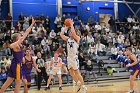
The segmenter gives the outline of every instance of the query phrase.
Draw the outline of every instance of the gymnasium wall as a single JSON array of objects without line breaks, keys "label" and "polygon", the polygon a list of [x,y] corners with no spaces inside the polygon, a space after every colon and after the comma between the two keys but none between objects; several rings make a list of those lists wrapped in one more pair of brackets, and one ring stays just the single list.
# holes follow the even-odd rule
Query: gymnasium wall
[{"label": "gymnasium wall", "polygon": [[9,9],[9,4],[8,0],[2,0],[0,7],[0,19],[6,19],[4,18],[8,15]]},{"label": "gymnasium wall", "polygon": [[[63,2],[63,4],[64,6],[77,6],[77,12],[76,10],[78,17],[79,15],[81,19],[85,22],[87,22],[88,18],[91,16],[96,20],[94,21],[99,21],[99,14],[112,14],[114,17],[114,3],[108,3],[107,2],[108,6],[105,6],[105,2],[85,2],[81,3],[77,0],[62,0]],[[71,1],[71,4],[69,5],[67,3],[67,1]],[[88,11],[87,12],[87,7],[90,7],[90,10]],[[99,13],[96,13],[97,12]]]},{"label": "gymnasium wall", "polygon": [[[126,5],[127,4],[121,4],[123,3],[119,4],[118,8],[119,6],[118,10],[119,9],[118,13],[119,15],[119,19],[122,21],[124,17],[128,17],[129,15],[133,15],[133,14]],[[136,12],[138,9],[139,7],[140,9],[140,5],[136,4],[135,5],[133,4],[129,4],[133,11]],[[138,17],[140,18],[140,10],[138,13]]]},{"label": "gymnasium wall", "polygon": [[[109,5],[105,6],[105,2],[87,2],[81,3],[77,0],[62,0],[63,6],[63,10],[62,8],[63,13],[68,14],[66,13],[71,13],[71,14],[73,17],[77,15],[86,23],[89,17],[89,16],[93,16],[93,17],[95,21],[99,21],[99,14],[112,14],[114,17],[114,3],[106,3]],[[17,20],[20,13],[21,11],[24,15],[28,14],[27,15],[33,14],[31,15],[35,16],[39,14],[42,14],[50,16],[51,22],[52,25],[54,23],[54,19],[57,15],[57,7],[56,0],[13,0],[13,16],[14,20]],[[132,13],[125,4],[120,4],[119,2],[119,9],[118,13],[119,15],[119,19],[122,20],[124,16],[125,17],[128,17],[129,15],[133,15]],[[3,19],[7,16],[9,9],[8,4],[9,6],[8,0],[3,0],[2,3],[1,7],[0,5],[1,11],[1,13],[0,18]],[[139,7],[139,5],[131,5],[132,8],[135,12]],[[90,7],[90,9],[91,10],[87,11],[86,7]],[[67,3],[67,1],[70,1],[71,3],[69,6]],[[140,17],[140,11],[138,14],[138,17]]]},{"label": "gymnasium wall", "polygon": [[[113,3],[106,3],[109,5],[107,6],[106,7],[104,2],[99,2],[101,3],[97,2],[86,2],[81,4],[83,5],[80,7],[84,8],[82,10],[82,14],[81,12],[82,16],[81,14],[83,20],[86,21],[87,21],[90,16],[92,16],[93,17],[95,21],[99,21],[99,14],[112,14],[114,17],[114,8]],[[90,10],[88,11],[87,12],[87,7],[90,7]]]},{"label": "gymnasium wall", "polygon": [[55,23],[54,22],[54,20],[57,15],[57,7],[56,0],[13,0],[13,12],[14,20],[17,20],[19,15],[21,12],[25,15],[29,15],[28,16],[32,14],[34,16],[43,14],[45,16],[49,16],[51,20],[51,24]]}]

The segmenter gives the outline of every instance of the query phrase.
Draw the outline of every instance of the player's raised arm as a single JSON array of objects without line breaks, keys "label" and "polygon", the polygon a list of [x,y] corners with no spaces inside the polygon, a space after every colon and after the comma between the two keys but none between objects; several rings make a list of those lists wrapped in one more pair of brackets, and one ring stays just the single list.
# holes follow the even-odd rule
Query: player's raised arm
[{"label": "player's raised arm", "polygon": [[76,41],[78,44],[80,41],[80,37],[76,34],[73,24],[74,26],[74,23],[72,19],[70,23],[71,25],[71,29],[70,33],[71,33],[73,37]]},{"label": "player's raised arm", "polygon": [[20,45],[24,40],[30,32],[35,22],[35,21],[32,17],[32,23],[29,27],[25,32],[23,35],[24,36],[19,37],[19,39],[15,42],[10,45],[10,49],[11,48],[17,47],[17,45]]},{"label": "player's raised arm", "polygon": [[68,39],[68,37],[64,35],[64,33],[67,29],[66,25],[63,30],[62,28],[62,31],[60,33],[60,37],[65,41],[69,40]]}]

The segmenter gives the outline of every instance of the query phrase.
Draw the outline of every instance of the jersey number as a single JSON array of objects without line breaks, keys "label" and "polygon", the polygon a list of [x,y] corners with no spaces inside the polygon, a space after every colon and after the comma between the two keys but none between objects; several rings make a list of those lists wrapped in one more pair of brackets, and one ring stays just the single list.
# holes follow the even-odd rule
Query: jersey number
[{"label": "jersey number", "polygon": [[73,43],[75,42],[69,42],[70,49],[71,48],[73,48]]}]

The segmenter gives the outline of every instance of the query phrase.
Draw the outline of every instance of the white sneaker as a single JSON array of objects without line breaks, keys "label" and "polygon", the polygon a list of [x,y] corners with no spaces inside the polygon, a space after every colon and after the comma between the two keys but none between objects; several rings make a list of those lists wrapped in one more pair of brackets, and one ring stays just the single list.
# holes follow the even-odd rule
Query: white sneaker
[{"label": "white sneaker", "polygon": [[82,87],[82,93],[86,93],[87,91],[87,87]]},{"label": "white sneaker", "polygon": [[81,88],[81,84],[80,81],[76,82],[73,80],[73,86],[76,86],[77,87],[77,91],[75,92],[79,92]]},{"label": "white sneaker", "polygon": [[133,89],[133,91],[131,90],[125,93],[135,93]]},{"label": "white sneaker", "polygon": [[78,93],[81,89],[81,85],[79,84],[77,84],[78,89],[77,90]]}]

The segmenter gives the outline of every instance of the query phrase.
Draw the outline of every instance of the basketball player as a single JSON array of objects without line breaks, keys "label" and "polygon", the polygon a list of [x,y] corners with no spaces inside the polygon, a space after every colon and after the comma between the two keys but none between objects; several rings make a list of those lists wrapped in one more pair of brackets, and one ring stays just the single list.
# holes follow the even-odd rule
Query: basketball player
[{"label": "basketball player", "polygon": [[22,67],[23,80],[24,86],[24,93],[28,93],[28,89],[30,88],[31,84],[31,76],[30,76],[33,66],[34,66],[37,71],[40,72],[41,72],[40,68],[39,70],[34,59],[32,58],[31,53],[29,48],[27,48],[25,52],[26,56],[24,58],[23,56]]},{"label": "basketball player", "polygon": [[126,50],[127,56],[128,54],[130,61],[131,59],[131,63],[125,66],[128,67],[132,66],[133,67],[133,71],[131,72],[130,81],[130,91],[125,93],[134,93],[134,81],[136,77],[140,74],[140,64],[139,64],[135,55],[135,54],[132,53],[132,49],[128,47]]},{"label": "basketball player", "polygon": [[22,79],[22,75],[21,72],[22,74],[21,66],[22,60],[24,55],[22,43],[27,36],[31,30],[35,22],[34,18],[33,20],[32,18],[32,23],[28,29],[27,29],[23,35],[22,37],[19,33],[15,33],[13,36],[13,41],[14,41],[10,46],[11,50],[12,48],[13,54],[13,60],[12,58],[9,74],[9,76],[6,81],[1,88],[0,93],[3,93],[6,89],[13,81],[15,78],[15,84],[16,82],[14,93],[19,93],[20,85],[20,80]]},{"label": "basketball player", "polygon": [[78,92],[81,88],[82,86],[82,93],[86,93],[87,88],[85,87],[83,77],[82,77],[80,72],[79,69],[79,65],[78,54],[78,50],[80,39],[81,38],[77,35],[76,34],[75,30],[73,24],[74,26],[74,24],[73,20],[70,20],[70,25],[71,23],[69,35],[70,37],[65,36],[64,33],[68,28],[66,27],[61,31],[60,35],[63,40],[67,42],[67,50],[68,54],[67,52],[68,56],[67,59],[68,63],[68,67],[70,74],[76,83],[77,81],[78,83],[78,79],[80,81],[81,85],[81,87],[80,85],[77,91]]},{"label": "basketball player", "polygon": [[[61,72],[62,64],[62,60],[59,56],[58,58],[59,55],[57,51],[56,53],[55,51],[54,56],[51,60],[50,64],[51,70],[49,78],[47,84],[47,88],[46,86],[45,90],[50,90],[50,89],[49,85],[54,74],[55,76],[57,74],[58,75],[59,85],[59,90],[62,90],[62,85]],[[47,68],[48,68],[48,67],[47,66]],[[50,69],[50,68],[49,67],[49,69]]]}]

